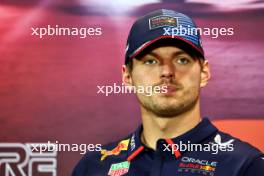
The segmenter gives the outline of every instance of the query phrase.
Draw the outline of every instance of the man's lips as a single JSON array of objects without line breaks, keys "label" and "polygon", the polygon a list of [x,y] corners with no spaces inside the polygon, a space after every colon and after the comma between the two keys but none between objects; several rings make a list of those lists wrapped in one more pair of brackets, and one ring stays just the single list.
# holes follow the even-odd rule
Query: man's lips
[{"label": "man's lips", "polygon": [[175,86],[168,85],[164,85],[162,86],[164,90],[164,87],[167,93],[174,92],[177,90]]},{"label": "man's lips", "polygon": [[173,85],[164,84],[160,86],[162,89],[161,93],[164,94],[171,94],[179,90],[179,86]]}]

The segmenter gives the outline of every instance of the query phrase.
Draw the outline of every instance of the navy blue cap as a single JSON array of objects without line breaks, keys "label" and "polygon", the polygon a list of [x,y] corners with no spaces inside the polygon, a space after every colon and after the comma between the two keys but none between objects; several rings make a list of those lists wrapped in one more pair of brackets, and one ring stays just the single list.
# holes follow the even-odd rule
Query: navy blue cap
[{"label": "navy blue cap", "polygon": [[172,10],[160,9],[149,13],[144,16],[139,18],[133,25],[130,31],[127,42],[125,64],[127,64],[131,59],[135,57],[139,54],[145,49],[154,43],[161,40],[166,39],[175,39],[175,42],[182,42],[186,44],[191,48],[198,52],[204,58],[204,52],[201,43],[200,35],[195,24],[192,19],[184,14]]}]

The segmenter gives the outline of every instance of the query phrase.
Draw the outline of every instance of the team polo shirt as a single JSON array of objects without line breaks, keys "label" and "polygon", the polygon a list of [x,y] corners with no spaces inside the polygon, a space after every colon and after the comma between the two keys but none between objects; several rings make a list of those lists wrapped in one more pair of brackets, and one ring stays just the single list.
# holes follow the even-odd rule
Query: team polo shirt
[{"label": "team polo shirt", "polygon": [[130,176],[264,176],[264,156],[260,151],[249,144],[218,130],[206,117],[198,125],[184,134],[172,139],[159,139],[156,144],[156,150],[150,149],[141,142],[140,136],[143,129],[142,125],[133,133],[127,137],[119,141],[103,146],[101,152],[88,152],[79,162],[73,171],[72,176],[117,176],[121,175]]}]

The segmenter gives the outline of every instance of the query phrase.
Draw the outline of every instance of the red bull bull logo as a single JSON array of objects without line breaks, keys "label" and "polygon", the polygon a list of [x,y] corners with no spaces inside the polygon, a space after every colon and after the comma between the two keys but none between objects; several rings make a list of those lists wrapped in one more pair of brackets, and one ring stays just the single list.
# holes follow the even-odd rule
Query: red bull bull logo
[{"label": "red bull bull logo", "polygon": [[102,161],[108,156],[115,155],[119,155],[121,151],[126,151],[128,149],[129,139],[125,140],[123,140],[120,142],[119,143],[114,149],[110,151],[103,149],[101,151],[102,156],[101,157],[101,161]]}]

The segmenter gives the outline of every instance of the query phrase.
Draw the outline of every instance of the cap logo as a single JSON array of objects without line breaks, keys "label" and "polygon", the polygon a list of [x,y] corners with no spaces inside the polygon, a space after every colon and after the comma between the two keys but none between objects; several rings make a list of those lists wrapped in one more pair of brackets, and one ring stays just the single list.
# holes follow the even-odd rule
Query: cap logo
[{"label": "cap logo", "polygon": [[149,28],[150,30],[153,29],[166,26],[170,26],[177,27],[178,21],[177,23],[177,18],[169,16],[162,15],[160,16],[153,17],[149,19]]}]

